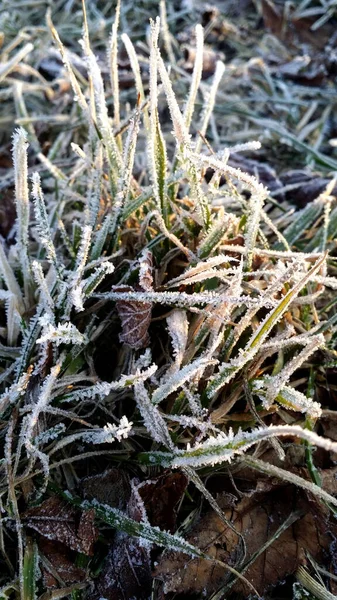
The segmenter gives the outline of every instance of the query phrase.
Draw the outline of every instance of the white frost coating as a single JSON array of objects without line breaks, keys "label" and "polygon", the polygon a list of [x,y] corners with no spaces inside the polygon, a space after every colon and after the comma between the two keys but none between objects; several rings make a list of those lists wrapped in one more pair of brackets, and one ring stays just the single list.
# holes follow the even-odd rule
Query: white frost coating
[{"label": "white frost coating", "polygon": [[44,198],[41,186],[41,181],[40,176],[36,171],[32,176],[32,194],[33,198],[35,215],[39,237],[42,244],[46,251],[48,260],[55,265],[58,271],[56,252],[52,239],[46,209]]},{"label": "white frost coating", "polygon": [[43,325],[42,335],[37,339],[36,343],[41,344],[47,342],[51,342],[58,346],[63,343],[66,344],[82,345],[85,341],[85,336],[79,332],[77,328],[70,322],[59,324],[55,327],[51,322],[42,317],[39,322]]},{"label": "white frost coating", "polygon": [[40,292],[40,301],[43,305],[46,310],[52,313],[54,306],[54,302],[50,294],[46,280],[44,276],[42,268],[39,262],[34,260],[32,263],[32,269],[35,280],[39,288]]},{"label": "white frost coating", "polygon": [[104,298],[112,300],[134,300],[143,303],[153,302],[167,304],[175,304],[181,306],[193,306],[199,304],[209,304],[215,306],[226,303],[234,305],[245,305],[249,307],[260,307],[271,308],[277,305],[277,301],[269,298],[257,299],[247,296],[242,296],[238,298],[233,297],[226,294],[219,294],[215,292],[205,292],[188,294],[184,292],[128,292],[116,292],[112,291],[104,294],[94,294],[98,298]]},{"label": "white frost coating", "polygon": [[87,441],[91,440],[90,441],[95,444],[106,443],[113,443],[116,439],[120,442],[122,439],[126,439],[129,435],[131,431],[133,423],[128,421],[127,417],[123,416],[120,420],[119,425],[108,423],[104,426],[102,430],[94,431],[84,434],[83,436]]},{"label": "white frost coating", "polygon": [[201,134],[202,135],[198,137],[195,148],[195,152],[199,154],[203,142],[202,137],[206,135],[208,124],[213,111],[217,91],[225,70],[225,66],[223,62],[217,61],[214,75],[211,87],[209,91],[206,95],[205,100],[203,111],[201,128],[199,128]]},{"label": "white frost coating", "polygon": [[[306,346],[291,360],[284,367],[277,375],[265,379],[266,395],[265,401],[266,405],[270,405],[289,380],[291,376],[309,357],[314,352],[321,346],[324,346],[325,342],[323,334],[308,337]],[[309,398],[308,400],[309,404],[311,401]]]},{"label": "white frost coating", "polygon": [[176,450],[174,455],[166,454],[167,458],[165,462],[165,453],[162,453],[163,464],[169,464],[173,468],[186,466],[193,467],[213,466],[225,462],[229,462],[237,455],[241,454],[260,441],[266,439],[283,436],[294,436],[309,442],[328,451],[337,451],[337,442],[321,437],[307,429],[303,429],[299,426],[283,425],[278,426],[271,426],[267,428],[256,429],[251,432],[243,432],[240,430],[235,436],[231,428],[228,434],[222,433],[215,437],[210,438],[204,442],[186,450]]},{"label": "white frost coating", "polygon": [[190,88],[189,97],[188,97],[184,111],[184,117],[185,123],[187,130],[189,130],[191,123],[195,106],[197,94],[201,79],[203,67],[203,50],[204,42],[203,29],[201,24],[197,24],[195,29],[196,43],[195,59],[194,66]]},{"label": "white frost coating", "polygon": [[135,391],[135,399],[145,427],[151,436],[152,439],[157,442],[172,450],[175,448],[171,440],[170,434],[164,419],[157,408],[151,402],[147,390],[142,382],[137,382],[134,387]]},{"label": "white frost coating", "polygon": [[171,339],[175,361],[169,370],[165,377],[166,378],[168,374],[171,376],[180,368],[186,347],[188,335],[188,321],[186,313],[184,310],[175,309],[167,318],[168,329]]},{"label": "white frost coating", "polygon": [[27,133],[23,128],[15,129],[13,136],[13,158],[15,178],[15,193],[14,197],[16,206],[17,218],[17,240],[22,263],[24,276],[28,277],[29,273],[27,271],[29,267],[27,254],[28,242],[29,210],[28,168],[27,150],[29,145],[27,141]]},{"label": "white frost coating", "polygon": [[193,362],[187,365],[173,375],[152,394],[152,404],[158,404],[165,399],[172,393],[188,381],[196,378],[199,380],[203,372],[208,365],[218,362],[207,357],[200,357]]},{"label": "white frost coating", "polygon": [[157,366],[154,364],[142,372],[137,369],[136,373],[132,375],[122,375],[118,381],[108,382],[100,382],[90,387],[82,388],[68,394],[63,398],[63,402],[68,402],[85,399],[92,399],[96,397],[101,398],[105,397],[115,390],[126,388],[138,382],[144,381],[152,376],[157,371]]}]

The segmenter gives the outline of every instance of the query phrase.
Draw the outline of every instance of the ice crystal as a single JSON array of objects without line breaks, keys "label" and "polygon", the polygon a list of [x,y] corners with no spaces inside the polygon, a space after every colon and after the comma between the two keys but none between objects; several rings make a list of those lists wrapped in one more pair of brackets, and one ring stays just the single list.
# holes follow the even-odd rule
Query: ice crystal
[{"label": "ice crystal", "polygon": [[111,443],[116,440],[120,442],[122,439],[126,439],[129,435],[131,431],[133,423],[128,421],[125,415],[120,420],[119,425],[108,423],[104,426],[102,430],[95,431],[95,430],[87,434],[84,434],[84,438],[88,441],[90,440],[93,444]]},{"label": "ice crystal", "polygon": [[68,344],[80,345],[84,343],[85,338],[71,322],[61,323],[55,326],[48,321],[46,322],[45,318],[41,318],[39,322],[43,325],[42,334],[36,341],[36,343],[41,344],[47,342],[51,342],[58,346],[63,343]]}]

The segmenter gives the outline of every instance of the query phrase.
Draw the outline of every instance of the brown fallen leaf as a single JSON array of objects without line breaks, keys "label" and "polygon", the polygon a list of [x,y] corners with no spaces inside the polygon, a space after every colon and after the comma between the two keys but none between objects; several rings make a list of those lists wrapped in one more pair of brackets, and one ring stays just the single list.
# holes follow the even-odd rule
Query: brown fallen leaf
[{"label": "brown fallen leaf", "polygon": [[[95,591],[91,597],[91,600],[98,600],[103,597],[107,600],[150,600],[151,596],[152,579],[149,546],[138,538],[134,537],[122,532],[118,532],[115,536],[113,542],[110,547],[103,569],[95,586]],[[142,520],[145,514],[145,508],[139,493],[139,486],[133,480],[131,483],[131,496],[127,505],[126,511],[127,515],[138,522]]]},{"label": "brown fallen leaf", "polygon": [[38,542],[39,551],[42,556],[42,573],[44,585],[47,588],[56,587],[60,584],[61,585],[84,581],[86,577],[86,572],[83,568],[76,566],[69,556],[69,549],[63,544],[41,537]]},{"label": "brown fallen leaf", "polygon": [[[125,343],[136,350],[147,347],[150,341],[148,330],[151,320],[152,302],[141,302],[133,300],[118,300],[116,303],[117,310],[121,321],[122,328],[122,332],[119,336],[120,341]],[[145,248],[139,260],[139,284],[138,289],[145,291],[150,291],[153,289],[152,266],[152,253]],[[114,288],[116,291],[135,291],[131,286],[121,286]]]},{"label": "brown fallen leaf", "polygon": [[52,496],[46,500],[40,505],[29,509],[24,513],[23,517],[26,521],[27,526],[37,531],[43,536],[50,540],[54,540],[64,544],[73,550],[88,555],[93,555],[93,547],[98,537],[98,531],[94,524],[95,513],[93,509],[88,511],[80,512],[75,508],[56,496]]},{"label": "brown fallen leaf", "polygon": [[[268,589],[295,571],[299,565],[306,563],[306,551],[318,561],[322,558],[323,551],[328,550],[332,540],[328,525],[318,507],[313,503],[309,503],[290,486],[262,494],[255,493],[253,497],[245,498],[233,509],[225,509],[225,515],[235,527],[237,533],[225,525],[215,513],[208,513],[194,528],[187,540],[200,548],[211,557],[233,566],[242,558],[240,555],[239,534],[243,535],[246,545],[245,565],[249,560],[253,561],[244,572],[244,576],[261,595]],[[197,593],[202,589],[208,594],[213,593],[228,580],[228,572],[210,560],[202,559],[189,560],[183,555],[172,552],[163,554],[154,574],[164,582],[164,592]],[[251,591],[247,584],[238,578],[231,591],[242,594],[245,599]],[[290,518],[293,522],[277,538],[273,539],[278,529]],[[272,539],[272,543],[258,557],[254,556]]]},{"label": "brown fallen leaf", "polygon": [[[121,321],[122,328],[122,332],[119,336],[120,341],[125,343],[132,348],[136,350],[147,347],[150,341],[148,330],[151,320],[151,316],[152,304],[149,302],[140,302],[133,300],[118,300],[116,303],[117,310]],[[129,286],[117,287],[115,291],[134,291],[134,289]]]},{"label": "brown fallen leaf", "polygon": [[88,500],[96,500],[104,504],[106,504],[114,508],[124,509],[129,498],[131,489],[128,475],[122,470],[115,468],[111,468],[100,474],[87,477],[81,480],[79,486],[82,496]]},{"label": "brown fallen leaf", "polygon": [[173,532],[175,528],[176,518],[176,508],[183,495],[188,483],[187,477],[184,474],[177,471],[178,472],[167,472],[155,479],[146,481],[141,484],[138,489],[145,506],[147,516],[151,524],[165,530]]},{"label": "brown fallen leaf", "polygon": [[[330,180],[322,177],[319,174],[304,170],[293,170],[283,173],[280,178],[284,186],[294,186],[294,188],[286,192],[286,199],[300,208],[304,207],[309,203],[316,199],[325,189]],[[332,195],[337,195],[337,184],[332,191]]]}]

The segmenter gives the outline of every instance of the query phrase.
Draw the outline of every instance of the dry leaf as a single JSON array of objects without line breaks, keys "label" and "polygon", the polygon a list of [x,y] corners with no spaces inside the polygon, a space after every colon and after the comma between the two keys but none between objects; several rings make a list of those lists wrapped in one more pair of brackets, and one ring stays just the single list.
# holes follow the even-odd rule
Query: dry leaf
[{"label": "dry leaf", "polygon": [[[150,600],[151,596],[152,579],[151,570],[150,554],[148,545],[138,538],[134,537],[122,532],[117,532],[111,545],[102,571],[96,585],[96,589],[91,600],[98,600],[103,597],[107,600]],[[139,493],[139,487],[134,480],[131,483],[131,496],[127,505],[126,511],[129,517],[139,522],[145,517],[145,508]]]},{"label": "dry leaf", "polygon": [[180,501],[188,483],[187,477],[183,473],[177,472],[168,472],[155,479],[144,482],[139,488],[139,493],[145,505],[146,513],[151,525],[173,532],[175,528],[176,518],[176,510],[177,505]]},{"label": "dry leaf", "polygon": [[[325,189],[330,180],[323,178],[317,174],[304,170],[292,170],[286,172],[281,175],[281,179],[284,186],[288,186],[292,185],[296,186],[295,188],[286,193],[286,199],[300,208],[304,207],[309,203],[316,199]],[[336,185],[331,194],[337,196],[337,186]]]},{"label": "dry leaf", "polygon": [[[119,336],[120,341],[125,343],[136,350],[146,347],[150,341],[148,330],[151,320],[151,316],[152,304],[148,302],[140,302],[133,300],[129,301],[123,300],[118,300],[116,303],[117,310],[122,324],[122,332]],[[123,286],[123,290],[120,286],[116,291],[134,291],[130,286]]]},{"label": "dry leaf", "polygon": [[93,509],[81,513],[73,507],[61,499],[56,496],[52,496],[36,507],[28,509],[23,516],[26,520],[27,526],[37,531],[43,536],[50,540],[54,540],[64,544],[73,550],[89,555],[93,555],[93,546],[98,537],[98,531],[94,525],[95,513]]},{"label": "dry leaf", "polygon": [[139,539],[120,533],[116,535],[114,542],[111,546],[102,571],[96,585],[96,592],[91,596],[92,600],[97,600],[102,597],[108,600],[147,600],[151,597],[151,584],[152,580],[149,557],[145,549],[140,546]]},{"label": "dry leaf", "polygon": [[70,560],[69,553],[69,549],[63,544],[40,537],[38,544],[39,550],[47,560],[50,565],[50,571],[44,562],[42,569],[43,580],[45,588],[57,587],[59,583],[61,585],[84,581],[86,577],[86,571],[82,568],[77,566]]},{"label": "dry leaf", "polygon": [[[119,336],[120,341],[125,343],[136,350],[147,347],[150,341],[148,330],[151,320],[152,303],[148,302],[140,302],[133,300],[129,301],[125,300],[118,300],[116,303],[117,310],[122,324],[122,332]],[[139,262],[139,288],[143,291],[150,291],[153,289],[152,266],[152,253],[146,249],[142,253]],[[116,291],[135,291],[131,286],[120,286],[113,289]]]},{"label": "dry leaf", "polygon": [[124,509],[130,496],[130,484],[128,476],[125,472],[116,468],[112,468],[100,474],[87,477],[81,480],[79,487],[84,498],[88,500],[95,500],[115,508]]},{"label": "dry leaf", "polygon": [[[240,533],[244,536],[246,547],[245,563],[269,541],[272,540],[275,533],[292,514],[298,520],[286,529],[261,555],[257,557],[244,573],[245,577],[261,594],[295,571],[299,564],[306,564],[305,551],[309,552],[315,559],[320,560],[323,550],[327,550],[331,543],[331,535],[327,534],[328,528],[316,505],[313,505],[312,514],[305,499],[297,500],[297,492],[291,486],[273,490],[267,494],[256,494],[251,498],[244,498],[235,509],[225,510],[226,518],[230,520],[238,533],[226,526],[214,512],[206,515],[197,525],[187,540],[200,548],[213,558],[234,566],[240,558]],[[156,569],[155,575],[164,581],[164,592],[196,593],[203,589],[209,594],[215,591],[227,581],[228,572],[210,560],[202,559],[187,560],[185,556],[172,552],[164,554]],[[233,586],[234,591],[248,595],[252,591],[240,579]],[[302,517],[295,513],[301,509]]]}]

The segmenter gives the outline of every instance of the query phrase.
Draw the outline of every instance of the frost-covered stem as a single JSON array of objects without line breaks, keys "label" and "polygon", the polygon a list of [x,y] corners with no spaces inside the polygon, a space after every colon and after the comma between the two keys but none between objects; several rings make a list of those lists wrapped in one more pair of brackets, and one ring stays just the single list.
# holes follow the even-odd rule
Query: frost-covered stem
[{"label": "frost-covered stem", "polygon": [[[144,90],[140,68],[138,58],[133,44],[129,37],[126,33],[123,33],[121,37],[128,55],[135,80],[137,94],[139,94],[140,100],[140,104],[143,105],[146,99]],[[144,121],[145,127],[148,132],[149,129],[149,119],[148,112],[146,107],[144,107]]]},{"label": "frost-covered stem", "polygon": [[62,43],[58,34],[51,20],[50,13],[51,12],[47,12],[47,23],[51,31],[52,35],[61,55],[63,63],[68,73],[70,81],[75,97],[86,116],[90,119],[90,114],[88,106],[84,96],[78,82],[76,78],[69,60],[67,54],[66,50]]},{"label": "frost-covered stem", "polygon": [[159,212],[153,211],[156,221],[161,232],[175,245],[184,253],[189,261],[196,261],[197,259],[193,252],[184,246],[177,236],[168,230],[165,224],[164,220]]},{"label": "frost-covered stem", "polygon": [[203,47],[204,43],[203,36],[203,29],[201,24],[197,24],[195,29],[196,39],[196,47],[194,67],[193,71],[192,78],[189,95],[186,104],[184,111],[184,117],[185,123],[187,130],[189,130],[193,115],[197,94],[201,79],[203,66]]},{"label": "frost-covered stem", "polygon": [[0,271],[8,290],[12,293],[16,300],[19,313],[22,314],[24,311],[24,305],[21,290],[11,267],[9,263],[1,242],[0,240]]},{"label": "frost-covered stem", "polygon": [[142,382],[136,382],[134,386],[135,393],[135,397],[139,411],[143,420],[144,425],[153,440],[163,445],[173,452],[174,449],[174,444],[173,444],[165,421],[156,406],[154,406],[149,397],[147,390]]},{"label": "frost-covered stem", "polygon": [[85,43],[82,41],[82,46],[86,49],[86,57],[88,68],[93,84],[98,126],[98,134],[104,145],[110,168],[110,177],[113,195],[116,191],[116,180],[119,174],[123,169],[123,163],[117,143],[112,131],[106,103],[104,87],[101,73],[95,56],[90,48],[85,48]]},{"label": "frost-covered stem", "polygon": [[305,440],[312,444],[322,448],[328,451],[337,451],[337,442],[319,436],[315,433],[307,429],[303,429],[299,426],[283,425],[260,429],[256,429],[248,433],[244,432],[240,432],[234,436],[219,435],[215,438],[210,438],[204,443],[187,450],[177,450],[175,456],[171,456],[167,463],[165,460],[163,464],[169,464],[173,467],[189,466],[194,467],[199,467],[218,464],[231,460],[237,455],[248,450],[252,446],[262,441],[273,437],[292,436]]},{"label": "frost-covered stem", "polygon": [[120,123],[120,112],[119,89],[118,66],[118,51],[117,34],[119,25],[120,15],[121,0],[117,0],[115,11],[115,19],[112,28],[109,48],[108,51],[109,53],[110,79],[114,105],[114,126],[119,129]]},{"label": "frost-covered stem", "polygon": [[203,142],[202,137],[206,135],[208,124],[214,107],[216,96],[217,91],[221,80],[225,70],[225,66],[223,62],[217,61],[214,75],[212,85],[206,97],[203,111],[201,127],[199,128],[201,135],[197,140],[195,147],[195,152],[199,154]]},{"label": "frost-covered stem", "polygon": [[150,131],[148,147],[149,151],[149,158],[154,194],[158,209],[161,214],[166,225],[168,226],[168,210],[166,178],[166,149],[159,122],[158,113],[157,65],[158,43],[159,29],[160,23],[158,17],[156,22],[151,21],[151,40],[150,63]]},{"label": "frost-covered stem", "polygon": [[110,230],[111,234],[116,234],[122,214],[123,207],[127,204],[130,194],[132,179],[133,168],[134,164],[136,147],[139,129],[140,114],[137,107],[134,118],[130,122],[128,137],[126,141],[123,158],[124,167],[123,168],[123,173],[119,179],[116,197],[112,212],[112,220]]},{"label": "frost-covered stem", "polygon": [[13,139],[13,159],[15,179],[15,200],[17,216],[17,241],[24,283],[25,296],[29,304],[29,299],[30,275],[29,270],[28,247],[29,208],[28,170],[28,162],[27,151],[28,145],[26,132],[23,128],[19,128],[14,132]]},{"label": "frost-covered stem", "polygon": [[208,304],[216,306],[226,303],[234,305],[246,305],[260,307],[266,307],[270,308],[275,306],[275,302],[263,298],[259,299],[255,299],[250,296],[242,296],[239,298],[235,298],[226,294],[216,294],[212,292],[204,292],[189,294],[185,292],[135,292],[137,291],[119,292],[112,291],[105,293],[93,295],[98,298],[103,298],[113,300],[134,300],[143,303],[153,302],[166,304],[168,305],[187,306],[191,307],[200,304]]},{"label": "frost-covered stem", "polygon": [[24,588],[23,567],[23,548],[22,527],[19,508],[18,507],[15,489],[15,485],[12,467],[12,449],[15,421],[13,417],[9,421],[5,442],[4,454],[6,474],[8,489],[8,494],[14,517],[17,535],[18,555],[20,595],[21,598],[24,598],[23,592]]},{"label": "frost-covered stem", "polygon": [[100,209],[101,189],[102,183],[103,161],[103,147],[99,144],[96,149],[96,154],[94,164],[94,168],[90,169],[90,178],[88,188],[88,200],[87,204],[88,208],[87,212],[88,218],[88,224],[94,229],[96,225],[98,214]]},{"label": "frost-covered stem", "polygon": [[37,458],[40,460],[44,475],[45,481],[40,491],[41,495],[45,490],[48,482],[49,470],[49,460],[47,455],[40,451],[38,447],[33,442],[35,429],[37,425],[40,414],[47,410],[48,403],[51,401],[51,391],[61,369],[63,358],[62,356],[59,362],[52,368],[50,373],[45,380],[38,398],[36,402],[33,406],[31,412],[26,421],[23,422],[23,429],[21,433],[28,454],[33,460]]},{"label": "frost-covered stem", "polygon": [[247,465],[258,471],[266,474],[269,476],[278,478],[293,484],[308,491],[322,500],[331,504],[337,507],[337,499],[317,485],[289,471],[250,456],[246,456],[242,458],[242,462]]},{"label": "frost-covered stem", "polygon": [[163,40],[165,49],[167,53],[170,65],[174,65],[176,61],[175,60],[175,56],[172,47],[170,32],[168,27],[167,18],[166,4],[165,0],[160,0],[160,18],[162,33]]},{"label": "frost-covered stem", "polygon": [[33,185],[32,192],[34,204],[34,209],[38,232],[42,246],[45,248],[48,260],[53,264],[60,278],[62,277],[60,267],[57,260],[56,251],[52,240],[45,203],[41,186],[41,182],[39,174],[36,171],[32,176],[32,181]]},{"label": "frost-covered stem", "polygon": [[266,399],[269,406],[282,388],[289,380],[292,374],[308,359],[311,354],[317,350],[320,346],[324,346],[325,342],[323,334],[320,334],[307,339],[307,344],[294,358],[289,361],[279,374],[271,377],[266,385],[267,391]]},{"label": "frost-covered stem", "polygon": [[33,261],[32,266],[34,277],[40,291],[40,300],[43,304],[45,309],[49,311],[51,315],[53,315],[54,303],[49,291],[43,272],[41,265],[37,261]]},{"label": "frost-covered stem", "polygon": [[202,191],[199,180],[198,166],[199,156],[192,153],[190,136],[186,127],[185,122],[180,110],[163,60],[158,49],[158,68],[162,82],[164,87],[168,105],[170,112],[177,144],[183,154],[187,159],[189,164],[189,174],[192,196],[197,209],[200,213],[205,226],[207,230],[210,226],[211,216],[208,201]]}]

